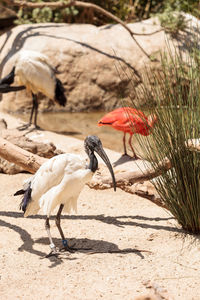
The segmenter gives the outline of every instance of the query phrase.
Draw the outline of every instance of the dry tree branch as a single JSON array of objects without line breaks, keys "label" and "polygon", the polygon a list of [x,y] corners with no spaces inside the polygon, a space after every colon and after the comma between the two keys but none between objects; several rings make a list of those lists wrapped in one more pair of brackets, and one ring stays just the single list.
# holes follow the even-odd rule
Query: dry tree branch
[{"label": "dry tree branch", "polygon": [[[121,172],[116,174],[116,181],[117,187],[122,188],[124,188],[124,186],[130,186],[134,184],[135,183],[140,182],[147,181],[159,176],[164,172],[168,171],[171,167],[171,165],[170,161],[166,158],[161,162],[160,162],[158,167],[157,169],[151,168],[152,169],[147,169],[144,171],[140,170],[134,171]],[[111,179],[109,174],[105,176],[102,176],[101,171],[101,169],[93,178],[91,182],[88,184],[91,188],[98,189],[106,189],[112,187],[112,179]]]},{"label": "dry tree branch", "polygon": [[[87,2],[77,1],[59,2],[40,2],[34,3],[26,1],[13,0],[4,0],[8,5],[12,5],[20,7],[35,8],[41,8],[48,7],[53,9],[58,8],[64,8],[72,6],[87,8],[91,8],[113,20],[123,26],[129,33],[134,41],[143,53],[150,59],[151,59],[150,55],[143,49],[139,43],[135,38],[134,35],[151,35],[149,34],[142,34],[133,32],[122,20],[106,10],[99,6],[95,4]],[[161,31],[164,29],[161,29],[150,34],[153,34]]]},{"label": "dry tree branch", "polygon": [[0,156],[8,161],[16,164],[21,167],[25,170],[29,172],[34,174],[38,169],[47,159],[34,154],[19,147],[0,137]]}]

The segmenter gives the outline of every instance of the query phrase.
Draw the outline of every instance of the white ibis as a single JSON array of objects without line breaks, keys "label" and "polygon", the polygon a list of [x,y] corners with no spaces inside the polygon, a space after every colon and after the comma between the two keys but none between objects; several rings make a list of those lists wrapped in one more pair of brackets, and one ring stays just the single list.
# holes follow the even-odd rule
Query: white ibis
[{"label": "white ibis", "polygon": [[[37,121],[38,103],[37,94],[40,92],[49,98],[55,101],[62,106],[66,106],[65,105],[67,101],[66,97],[64,93],[65,91],[63,85],[60,80],[56,77],[54,69],[50,65],[48,61],[48,57],[43,54],[39,52],[28,50],[21,50],[18,56],[14,66],[11,72],[6,76],[0,80],[0,93],[6,93],[19,90],[26,89],[32,93],[32,99],[33,103],[30,118],[29,123],[25,125],[20,128],[22,130],[27,128],[31,125],[34,112],[35,110],[34,124],[35,128],[39,128],[37,125]],[[10,86],[15,81],[15,77],[18,85],[20,86]]]},{"label": "white ibis", "polygon": [[87,136],[84,142],[85,150],[89,158],[89,164],[87,164],[86,159],[76,154],[67,153],[58,155],[50,159],[42,165],[26,185],[24,189],[16,192],[15,195],[24,194],[20,207],[24,212],[24,216],[35,215],[42,207],[43,213],[47,216],[46,219],[45,226],[49,238],[51,251],[49,255],[57,255],[57,250],[53,242],[50,231],[49,217],[54,208],[59,205],[59,208],[56,217],[56,224],[62,239],[62,243],[65,250],[71,251],[71,248],[69,247],[62,230],[60,223],[60,218],[62,210],[68,213],[73,209],[76,209],[77,203],[77,199],[85,183],[89,181],[98,167],[98,161],[94,153],[95,152],[101,157],[107,166],[110,172],[112,177],[114,190],[116,190],[116,183],[114,173],[108,157],[103,149],[100,139],[96,136]]}]

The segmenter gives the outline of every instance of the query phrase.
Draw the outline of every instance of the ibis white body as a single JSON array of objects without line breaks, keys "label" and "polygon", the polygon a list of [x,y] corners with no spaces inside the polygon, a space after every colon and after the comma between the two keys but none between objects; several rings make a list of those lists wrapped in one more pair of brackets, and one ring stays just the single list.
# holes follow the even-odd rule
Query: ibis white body
[{"label": "ibis white body", "polygon": [[66,239],[60,224],[60,218],[63,210],[69,213],[72,209],[76,211],[78,197],[85,184],[91,179],[93,174],[98,168],[98,161],[95,155],[96,152],[103,160],[107,166],[111,174],[114,189],[116,192],[116,182],[112,166],[109,159],[104,150],[100,139],[96,136],[92,136],[85,137],[84,144],[84,148],[89,160],[89,164],[87,164],[87,160],[82,156],[75,154],[61,154],[50,159],[41,166],[34,176],[32,176],[26,184],[23,189],[18,190],[14,195],[19,195],[23,194],[23,198],[19,207],[24,211],[24,217],[31,215],[37,214],[40,209],[43,209],[43,212],[46,216],[45,227],[49,238],[51,251],[49,255],[57,255],[57,250],[51,235],[50,230],[49,216],[56,206],[59,206],[56,216],[56,225],[61,236],[64,249],[71,252],[72,249],[69,247]]},{"label": "ibis white body", "polygon": [[77,200],[80,193],[85,184],[92,178],[93,172],[87,168],[87,163],[86,159],[77,154],[66,153],[54,157],[50,159],[41,166],[33,177],[31,177],[31,184],[30,186],[32,190],[31,195],[31,199],[27,206],[24,216],[34,215],[37,214],[40,209],[42,209],[45,215],[49,216],[56,206],[62,204],[64,205],[63,211],[70,213],[71,209],[76,211],[77,205]]},{"label": "ibis white body", "polygon": [[43,54],[39,52],[28,50],[21,50],[17,59],[16,64],[15,73],[17,84],[26,86],[27,90],[33,92],[31,93],[36,94],[39,92],[43,93],[43,94],[51,99],[55,99],[55,90],[56,80],[55,73],[52,67],[48,63],[48,58]]}]

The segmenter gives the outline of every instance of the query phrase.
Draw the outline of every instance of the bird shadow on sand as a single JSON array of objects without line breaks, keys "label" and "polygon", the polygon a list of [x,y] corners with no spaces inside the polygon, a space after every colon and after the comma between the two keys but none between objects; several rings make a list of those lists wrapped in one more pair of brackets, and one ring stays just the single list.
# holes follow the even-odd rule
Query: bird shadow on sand
[{"label": "bird shadow on sand", "polygon": [[[89,254],[87,255],[107,253],[112,254],[125,254],[134,253],[140,257],[142,259],[144,259],[144,255],[141,253],[144,252],[151,253],[151,251],[146,250],[142,250],[134,248],[130,248],[120,249],[119,248],[115,243],[112,243],[107,241],[84,238],[83,239],[69,238],[71,239],[67,239],[70,247],[77,249],[73,252],[75,253],[70,253],[66,251],[62,252],[61,250],[60,255],[66,254],[66,258],[74,254],[80,253]],[[47,238],[40,238],[36,240],[35,239],[35,243],[49,245],[49,239]],[[54,244],[55,242],[56,247],[61,247],[61,239],[59,238],[53,238]],[[71,259],[78,259],[78,257],[74,258],[71,257]]]},{"label": "bird shadow on sand", "polygon": [[32,239],[30,234],[24,229],[17,225],[13,224],[10,223],[3,220],[0,220],[0,227],[6,227],[14,231],[19,234],[21,239],[23,242],[22,247],[21,245],[18,249],[18,251],[26,251],[36,255],[43,256],[45,255],[45,253],[34,249],[33,247],[34,243],[34,240]]},{"label": "bird shadow on sand", "polygon": [[[164,221],[174,220],[174,217],[171,216],[167,217],[159,218],[161,217],[149,217],[138,215],[128,215],[110,216],[106,216],[102,214],[100,215],[62,215],[61,217],[61,221],[64,225],[64,220],[94,220],[108,224],[116,226],[121,228],[125,228],[125,226],[133,226],[147,229],[162,230],[179,233],[182,233],[186,232],[184,230],[173,225],[169,225],[161,224],[160,225],[159,222]],[[19,212],[7,211],[0,211],[0,216],[2,216],[14,218],[24,218],[23,213]],[[26,220],[42,219],[45,221],[46,217],[43,215],[37,214],[39,215],[29,216]],[[50,218],[51,222],[55,222],[55,217],[53,214]],[[157,224],[152,224],[148,222],[156,222],[154,221],[158,222]]]},{"label": "bird shadow on sand", "polygon": [[[57,266],[64,262],[64,260],[75,260],[80,259],[80,256],[77,256],[77,254],[83,253],[87,255],[107,253],[110,254],[123,254],[123,255],[132,253],[138,255],[142,260],[146,257],[141,253],[145,252],[150,253],[150,251],[133,248],[120,249],[117,244],[112,243],[107,241],[99,240],[93,240],[85,238],[83,239],[78,239],[72,238],[74,239],[68,239],[69,243],[69,246],[77,248],[75,253],[64,252],[60,252],[57,257],[51,256],[47,258],[52,264],[48,267],[52,268]],[[18,249],[18,251],[22,252],[24,251],[39,256],[41,259],[46,258],[47,253],[45,253],[39,250],[36,250],[34,246],[38,244],[49,245],[49,240],[46,236],[35,240],[30,236],[32,235],[24,229],[19,226],[3,220],[0,220],[0,227],[6,227],[18,233],[23,243]],[[16,218],[23,218],[23,214],[16,212],[4,212],[0,211],[0,216],[4,216]],[[53,237],[54,242],[56,246],[61,247],[61,239]],[[35,216],[29,218],[31,219],[45,219],[45,217],[40,215]],[[86,220],[88,216],[84,216]],[[65,218],[65,216],[61,219]]]},{"label": "bird shadow on sand", "polygon": [[131,161],[136,161],[136,160],[135,158],[130,156],[126,154],[124,154],[112,164],[114,168],[115,166],[116,168],[116,166],[124,164]]},{"label": "bird shadow on sand", "polygon": [[[32,125],[30,126],[28,126],[30,127],[24,130],[23,131],[23,135],[25,136],[30,133],[33,132],[38,133],[38,134],[43,131],[49,131],[48,129],[38,126],[40,127],[36,128]],[[50,131],[55,133],[57,134],[68,135],[72,136],[79,135],[82,133],[78,131],[64,131],[54,130],[50,130]],[[19,128],[15,128],[20,132],[22,132]],[[22,124],[26,124],[26,122],[22,121],[20,121],[24,123]]]},{"label": "bird shadow on sand", "polygon": [[75,131],[60,131],[52,130],[50,131],[58,134],[67,135],[73,136],[83,134],[81,132]]}]

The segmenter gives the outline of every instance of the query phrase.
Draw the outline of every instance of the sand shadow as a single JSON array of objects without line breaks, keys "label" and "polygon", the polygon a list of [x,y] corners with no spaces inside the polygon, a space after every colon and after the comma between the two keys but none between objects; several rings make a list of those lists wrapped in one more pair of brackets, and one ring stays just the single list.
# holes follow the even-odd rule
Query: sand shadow
[{"label": "sand shadow", "polygon": [[[78,248],[75,254],[80,253],[84,253],[89,255],[94,254],[101,254],[105,253],[114,254],[128,254],[132,253],[137,255],[142,259],[144,259],[142,252],[150,253],[150,251],[133,248],[120,249],[117,244],[112,243],[107,241],[99,240],[93,240],[85,238],[86,239],[77,239],[73,238],[69,240],[69,246],[73,245],[74,247]],[[30,234],[24,229],[19,226],[3,220],[0,220],[0,226],[9,228],[13,230],[18,233],[23,243],[17,250],[21,252],[25,251],[38,256],[42,259],[48,254],[34,249],[34,245],[38,243],[39,244],[49,245],[49,239],[46,237],[38,238],[37,240],[33,240]],[[51,268],[55,267],[60,264],[64,262],[64,260],[75,260],[80,258],[68,252],[63,252],[62,256],[54,257],[50,257],[48,258],[52,263],[50,267]],[[2,212],[1,210],[0,215],[3,216],[17,218],[23,218],[23,214],[15,212]],[[56,246],[61,247],[61,239],[52,237]],[[43,215],[35,216],[29,218],[31,219],[46,219]],[[65,219],[65,215],[64,217],[61,219]],[[109,224],[111,222],[105,222]],[[53,219],[53,217],[50,218]]]},{"label": "sand shadow", "polygon": [[[160,218],[161,217],[149,217],[138,215],[129,215],[109,216],[105,216],[103,214],[99,215],[62,215],[61,217],[61,221],[64,222],[64,220],[94,220],[102,222],[102,223],[111,224],[118,227],[125,228],[125,226],[133,226],[147,229],[162,230],[173,232],[182,233],[186,232],[183,229],[175,227],[174,225],[170,226],[163,225],[159,224],[160,221],[165,221],[172,220],[176,219],[172,216]],[[0,211],[0,216],[3,216],[17,218],[23,218],[23,213],[19,212],[15,212],[9,211],[11,212]],[[41,219],[45,220],[47,218],[43,215],[38,215],[28,217],[28,219]],[[153,224],[141,222],[137,222],[137,220],[142,221],[154,221],[158,222],[158,224]],[[51,220],[55,221],[55,216],[51,216],[50,219]]]},{"label": "sand shadow", "polygon": [[117,167],[116,166],[124,164],[128,162],[133,161],[135,162],[136,160],[135,158],[130,156],[126,154],[123,154],[122,156],[113,163],[113,167]]},{"label": "sand shadow", "polygon": [[[114,243],[109,242],[107,241],[83,238],[82,239],[70,238],[71,239],[67,239],[69,243],[69,246],[77,248],[77,249],[74,253],[74,254],[78,253],[83,253],[91,255],[92,254],[99,254],[103,253],[116,254],[125,254],[134,253],[140,257],[142,259],[144,259],[142,252],[146,252],[150,253],[150,251],[146,250],[142,250],[134,248],[131,248],[121,249]],[[35,239],[35,243],[49,245],[49,239],[47,238],[40,238],[36,240]],[[53,240],[55,244],[58,248],[62,247],[61,240],[60,238],[53,238]],[[63,252],[71,256],[72,254],[68,252]]]},{"label": "sand shadow", "polygon": [[35,242],[34,241],[31,237],[31,235],[24,229],[16,225],[10,223],[3,220],[0,220],[0,226],[2,227],[6,227],[14,231],[19,234],[21,239],[23,242],[22,247],[21,245],[18,249],[18,251],[24,251],[29,252],[36,255],[43,256],[46,254],[42,252],[34,249],[33,246]]}]

